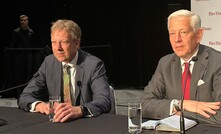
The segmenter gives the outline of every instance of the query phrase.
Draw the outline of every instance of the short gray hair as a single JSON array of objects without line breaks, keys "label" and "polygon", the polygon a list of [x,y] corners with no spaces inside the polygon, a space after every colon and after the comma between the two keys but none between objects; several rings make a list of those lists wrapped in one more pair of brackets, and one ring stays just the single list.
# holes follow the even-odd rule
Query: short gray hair
[{"label": "short gray hair", "polygon": [[174,18],[183,16],[191,18],[190,19],[190,24],[193,29],[194,33],[195,32],[199,29],[201,28],[201,18],[199,17],[200,16],[190,11],[185,9],[181,9],[181,10],[176,11],[169,15],[168,19],[166,20],[168,20],[167,24],[168,30],[169,28],[169,24],[170,20]]}]

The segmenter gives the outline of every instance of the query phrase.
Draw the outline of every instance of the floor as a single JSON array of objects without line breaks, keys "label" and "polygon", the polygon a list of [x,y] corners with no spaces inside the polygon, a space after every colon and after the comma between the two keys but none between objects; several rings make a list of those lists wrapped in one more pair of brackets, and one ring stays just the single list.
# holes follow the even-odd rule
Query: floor
[{"label": "floor", "polygon": [[[115,89],[116,103],[116,114],[125,115],[127,115],[127,106],[129,102],[138,102],[140,100],[143,93],[143,90],[139,89],[117,89],[116,91]],[[9,98],[5,99],[4,98],[0,98],[0,106],[13,107],[18,107],[17,104],[17,100],[13,98]]]}]

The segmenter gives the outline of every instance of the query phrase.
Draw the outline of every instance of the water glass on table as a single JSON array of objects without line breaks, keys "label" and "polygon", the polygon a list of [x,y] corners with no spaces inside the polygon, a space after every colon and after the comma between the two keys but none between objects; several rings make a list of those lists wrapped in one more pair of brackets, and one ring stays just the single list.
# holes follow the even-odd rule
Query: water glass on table
[{"label": "water glass on table", "polygon": [[128,103],[128,132],[130,133],[137,134],[141,132],[142,130],[142,125],[141,127],[142,121],[142,108],[141,103],[137,102],[135,103]]},{"label": "water glass on table", "polygon": [[59,96],[49,96],[49,121],[54,122],[54,112],[55,108],[61,101],[61,97]]}]

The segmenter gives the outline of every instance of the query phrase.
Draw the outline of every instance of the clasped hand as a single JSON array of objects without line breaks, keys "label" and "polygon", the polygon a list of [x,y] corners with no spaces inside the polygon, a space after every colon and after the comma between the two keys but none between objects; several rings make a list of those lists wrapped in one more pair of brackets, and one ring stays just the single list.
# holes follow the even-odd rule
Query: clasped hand
[{"label": "clasped hand", "polygon": [[183,110],[185,110],[191,112],[197,113],[202,115],[203,116],[207,118],[210,118],[210,114],[214,114],[213,115],[217,113],[217,109],[218,110],[220,109],[220,105],[221,103],[219,102],[205,102],[190,100],[184,100],[183,105]]},{"label": "clasped hand", "polygon": [[[54,118],[54,122],[64,122],[69,120],[74,119],[80,118],[83,114],[82,113],[80,106],[73,106],[69,103],[60,103],[55,107],[54,114],[55,112]],[[35,109],[36,111],[41,113],[46,114],[48,115],[49,113],[49,104],[47,103],[41,102],[37,104]]]}]

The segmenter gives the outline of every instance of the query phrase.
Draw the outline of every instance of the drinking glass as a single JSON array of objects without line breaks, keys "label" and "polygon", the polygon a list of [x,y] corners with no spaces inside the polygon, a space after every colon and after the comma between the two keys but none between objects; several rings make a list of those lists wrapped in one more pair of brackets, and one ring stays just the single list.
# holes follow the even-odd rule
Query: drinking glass
[{"label": "drinking glass", "polygon": [[141,103],[137,102],[138,103],[128,103],[128,132],[130,133],[137,134],[141,132],[142,130],[142,125],[141,127],[142,121],[142,108]]},{"label": "drinking glass", "polygon": [[55,108],[57,105],[58,104],[61,102],[61,97],[59,96],[49,96],[49,120],[52,122],[54,122],[54,112]]}]

